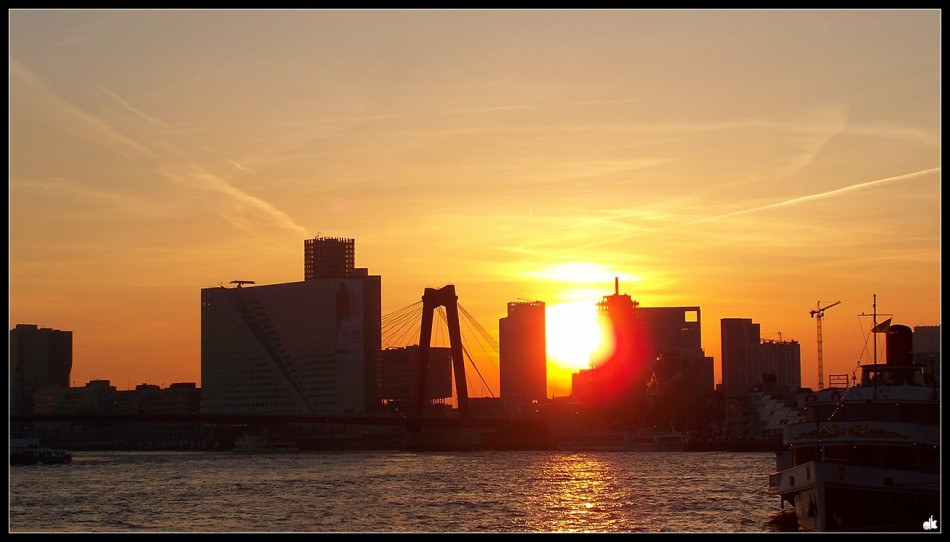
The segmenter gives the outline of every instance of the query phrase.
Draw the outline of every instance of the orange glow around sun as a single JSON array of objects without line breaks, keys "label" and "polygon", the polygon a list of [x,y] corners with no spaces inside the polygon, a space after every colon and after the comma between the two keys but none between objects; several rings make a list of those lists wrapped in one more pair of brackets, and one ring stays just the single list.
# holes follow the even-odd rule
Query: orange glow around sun
[{"label": "orange glow around sun", "polygon": [[593,361],[600,359],[609,348],[608,334],[604,333],[598,321],[596,305],[591,302],[573,301],[546,306],[546,343],[548,362],[571,371],[589,368]]}]

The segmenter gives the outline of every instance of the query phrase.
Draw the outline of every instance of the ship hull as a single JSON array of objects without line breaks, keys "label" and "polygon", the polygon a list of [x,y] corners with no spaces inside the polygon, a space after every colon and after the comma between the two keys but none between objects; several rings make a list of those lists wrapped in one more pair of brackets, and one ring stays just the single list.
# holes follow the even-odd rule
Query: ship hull
[{"label": "ship hull", "polygon": [[862,467],[831,462],[809,462],[772,475],[770,482],[770,493],[780,495],[784,501],[794,506],[799,525],[804,530],[813,531],[919,532],[926,521],[932,516],[940,516],[939,475],[899,470]]}]

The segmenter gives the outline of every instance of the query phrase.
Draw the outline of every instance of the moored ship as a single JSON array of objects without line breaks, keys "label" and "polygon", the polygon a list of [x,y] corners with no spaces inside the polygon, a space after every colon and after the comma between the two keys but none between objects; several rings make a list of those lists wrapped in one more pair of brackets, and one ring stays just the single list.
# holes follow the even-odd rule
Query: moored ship
[{"label": "moored ship", "polygon": [[65,450],[41,446],[37,438],[10,438],[10,465],[31,465],[39,463],[46,464],[66,464],[71,462],[72,458],[72,454]]},{"label": "moored ship", "polygon": [[769,492],[793,506],[801,529],[811,531],[919,532],[928,518],[939,519],[940,503],[940,394],[938,379],[912,360],[912,331],[908,326],[894,325],[887,329],[887,362],[860,365],[860,383],[852,381],[845,387],[831,387],[801,396],[804,415],[803,421],[786,425],[783,435],[783,447],[777,456],[777,470],[769,477]]}]

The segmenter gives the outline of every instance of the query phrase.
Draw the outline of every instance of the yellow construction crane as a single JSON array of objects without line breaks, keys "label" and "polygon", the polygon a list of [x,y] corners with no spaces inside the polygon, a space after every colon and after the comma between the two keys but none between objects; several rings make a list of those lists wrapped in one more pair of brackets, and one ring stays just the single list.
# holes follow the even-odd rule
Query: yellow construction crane
[{"label": "yellow construction crane", "polygon": [[841,303],[838,301],[824,307],[821,306],[821,302],[819,301],[815,310],[811,310],[809,315],[813,318],[817,318],[817,342],[818,364],[818,389],[821,390],[824,388],[823,372],[822,334],[822,320],[824,315],[824,311]]}]

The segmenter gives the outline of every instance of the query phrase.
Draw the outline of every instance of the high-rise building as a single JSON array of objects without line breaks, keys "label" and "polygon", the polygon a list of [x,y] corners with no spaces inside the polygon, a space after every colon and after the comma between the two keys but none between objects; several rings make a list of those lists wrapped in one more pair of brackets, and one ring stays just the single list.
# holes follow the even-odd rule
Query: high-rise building
[{"label": "high-rise building", "polygon": [[721,323],[721,346],[722,382],[720,387],[723,403],[723,434],[730,439],[758,439],[769,438],[787,415],[786,408],[780,408],[781,404],[788,402],[794,405],[794,395],[801,387],[801,363],[800,346],[797,341],[781,341],[761,340],[760,325],[747,318],[722,318]]},{"label": "high-rise building", "polygon": [[778,341],[764,340],[759,344],[760,351],[761,367],[760,371],[762,383],[771,382],[790,392],[797,392],[801,387],[801,353],[800,344],[793,340],[782,340]]},{"label": "high-rise building", "polygon": [[546,397],[546,365],[547,361],[545,303],[540,301],[531,302],[511,302],[507,304],[507,316],[499,319],[499,353],[500,397],[509,412],[518,413],[530,406],[533,401],[543,401]]},{"label": "high-rise building", "polygon": [[668,427],[683,431],[703,432],[712,420],[711,406],[714,398],[714,358],[703,356],[685,356],[676,351],[672,350],[660,355],[655,365],[648,387],[651,426],[657,427]]},{"label": "high-rise building", "polygon": [[304,280],[309,280],[325,278],[341,278],[356,276],[355,261],[355,239],[347,238],[315,237],[316,238],[304,240]]},{"label": "high-rise building", "polygon": [[940,376],[940,346],[941,340],[940,325],[934,326],[917,326],[913,327],[912,344],[913,360],[924,367],[924,369],[928,383],[935,383],[939,386]]},{"label": "high-rise building", "polygon": [[615,293],[604,297],[597,305],[599,316],[603,326],[611,331],[613,351],[601,364],[592,370],[598,373],[580,381],[600,382],[606,389],[586,390],[592,397],[621,396],[640,389],[652,377],[659,358],[664,355],[688,359],[699,359],[701,365],[705,359],[701,343],[701,312],[699,306],[673,307],[643,307],[628,295],[619,293],[619,281],[615,278]]},{"label": "high-rise building", "polygon": [[243,413],[337,415],[374,410],[381,404],[381,278],[353,265],[353,240],[318,238],[305,242],[305,266],[307,279],[301,282],[234,288],[206,288],[201,290],[201,343],[202,411],[208,413]]},{"label": "high-rise building", "polygon": [[721,347],[722,387],[753,386],[761,383],[760,330],[760,325],[747,318],[722,318],[721,323]]},{"label": "high-rise building", "polygon": [[609,352],[601,360],[595,360],[592,368],[581,372],[572,379],[572,394],[579,402],[596,410],[599,419],[608,419],[610,423],[640,429],[656,423],[671,423],[680,427],[692,427],[712,395],[714,364],[712,358],[705,356],[701,344],[701,312],[699,306],[665,307],[643,307],[629,295],[620,293],[619,282],[616,278],[614,294],[605,296],[597,305],[600,321],[612,344]]},{"label": "high-rise building", "polygon": [[738,393],[744,393],[754,387],[766,384],[790,392],[797,392],[801,387],[801,353],[800,344],[793,340],[760,340],[760,325],[747,318],[722,318],[721,323],[721,340],[722,386]]},{"label": "high-rise building", "polygon": [[648,373],[655,365],[656,360],[662,355],[675,355],[683,357],[703,357],[701,337],[701,311],[699,306],[669,307],[643,307],[628,295],[619,293],[619,281],[615,280],[615,294],[604,297],[597,305],[601,320],[607,322],[613,331],[616,356],[627,358],[629,362],[641,368],[641,372]]},{"label": "high-rise building", "polygon": [[40,328],[36,325],[28,324],[18,324],[10,332],[10,414],[25,415],[33,413],[33,397],[36,392],[48,386],[69,387],[72,362],[72,331],[64,331],[48,328]]}]

